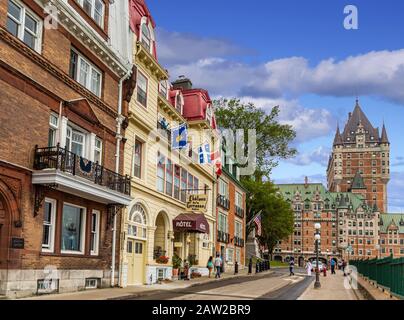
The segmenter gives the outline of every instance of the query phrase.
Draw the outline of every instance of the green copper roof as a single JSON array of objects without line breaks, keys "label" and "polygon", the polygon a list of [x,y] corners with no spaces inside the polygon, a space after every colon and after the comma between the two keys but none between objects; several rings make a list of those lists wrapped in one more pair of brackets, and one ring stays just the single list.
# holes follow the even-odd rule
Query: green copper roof
[{"label": "green copper roof", "polygon": [[382,233],[386,233],[387,231],[388,226],[393,223],[398,227],[399,227],[399,233],[404,233],[404,214],[390,214],[386,213],[388,214],[381,214],[380,217],[380,232]]}]

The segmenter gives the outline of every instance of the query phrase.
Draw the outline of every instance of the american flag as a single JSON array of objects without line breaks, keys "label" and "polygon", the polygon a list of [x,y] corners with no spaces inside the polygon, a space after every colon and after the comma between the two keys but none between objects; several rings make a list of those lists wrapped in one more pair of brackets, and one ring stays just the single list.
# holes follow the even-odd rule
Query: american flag
[{"label": "american flag", "polygon": [[259,236],[261,236],[261,230],[262,232],[261,225],[261,214],[259,214],[254,218],[254,222],[256,225],[256,234]]}]

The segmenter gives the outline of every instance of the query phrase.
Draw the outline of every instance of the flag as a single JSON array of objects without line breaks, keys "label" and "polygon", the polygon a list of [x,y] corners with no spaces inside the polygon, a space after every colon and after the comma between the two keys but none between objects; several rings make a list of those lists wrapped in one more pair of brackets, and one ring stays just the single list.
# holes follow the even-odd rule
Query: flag
[{"label": "flag", "polygon": [[208,143],[207,143],[203,145],[200,145],[198,149],[199,159],[199,164],[201,164],[212,163],[211,156],[210,148],[210,144]]},{"label": "flag", "polygon": [[188,136],[187,127],[185,123],[171,130],[171,147],[173,150],[177,149],[181,149],[185,148],[187,144]]},{"label": "flag", "polygon": [[220,150],[216,150],[218,151],[212,152],[211,157],[211,159],[213,163],[215,165],[216,171],[216,173],[219,177],[222,173],[222,167],[221,154]]},{"label": "flag", "polygon": [[259,236],[261,236],[262,232],[261,223],[261,214],[259,214],[254,218],[254,222],[256,225],[256,234]]}]

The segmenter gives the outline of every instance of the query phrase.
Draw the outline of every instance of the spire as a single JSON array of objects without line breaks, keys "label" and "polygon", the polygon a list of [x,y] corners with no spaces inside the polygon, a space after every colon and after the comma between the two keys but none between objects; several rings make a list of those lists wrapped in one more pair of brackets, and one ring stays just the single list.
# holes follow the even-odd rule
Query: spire
[{"label": "spire", "polygon": [[337,124],[337,128],[336,133],[334,140],[334,146],[338,145],[342,145],[343,144],[343,140],[340,132],[339,125],[340,124]]},{"label": "spire", "polygon": [[386,129],[385,126],[384,122],[383,125],[381,139],[381,143],[385,143],[389,144],[389,142]]},{"label": "spire", "polygon": [[352,187],[352,189],[366,189],[363,178],[360,173],[361,172],[357,171],[353,180]]}]

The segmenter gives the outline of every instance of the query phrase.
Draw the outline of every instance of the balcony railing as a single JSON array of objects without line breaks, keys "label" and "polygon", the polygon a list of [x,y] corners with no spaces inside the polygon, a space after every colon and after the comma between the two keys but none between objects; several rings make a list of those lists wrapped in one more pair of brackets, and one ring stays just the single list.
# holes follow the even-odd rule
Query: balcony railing
[{"label": "balcony railing", "polygon": [[236,236],[234,238],[234,245],[241,247],[244,247],[244,239],[240,238]]},{"label": "balcony railing", "polygon": [[217,205],[218,205],[227,210],[231,209],[230,208],[230,203],[229,199],[228,199],[224,196],[223,195],[219,195],[217,198]]},{"label": "balcony railing", "polygon": [[244,209],[236,205],[235,206],[235,212],[236,216],[238,216],[240,218],[244,218]]},{"label": "balcony railing", "polygon": [[230,243],[230,236],[229,234],[222,231],[218,230],[218,236],[217,238],[218,242],[226,243]]},{"label": "balcony railing", "polygon": [[104,167],[95,162],[90,161],[59,146],[59,144],[54,147],[39,148],[35,146],[34,170],[54,169],[80,177],[90,181],[96,184],[129,196],[131,192],[131,180],[129,176],[123,176]]}]

